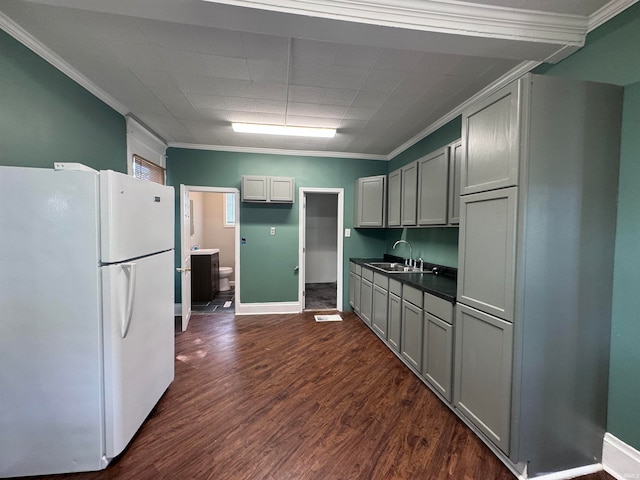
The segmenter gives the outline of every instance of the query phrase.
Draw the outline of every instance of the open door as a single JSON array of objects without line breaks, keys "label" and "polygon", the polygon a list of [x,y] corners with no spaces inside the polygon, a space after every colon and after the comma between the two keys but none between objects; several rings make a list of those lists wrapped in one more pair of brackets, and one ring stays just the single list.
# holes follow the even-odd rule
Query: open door
[{"label": "open door", "polygon": [[180,226],[181,236],[181,267],[177,270],[181,272],[181,303],[182,309],[181,313],[182,321],[182,331],[186,331],[191,315],[191,268],[190,235],[191,215],[189,191],[184,185],[180,185],[180,195],[181,201],[180,214],[181,222]]}]

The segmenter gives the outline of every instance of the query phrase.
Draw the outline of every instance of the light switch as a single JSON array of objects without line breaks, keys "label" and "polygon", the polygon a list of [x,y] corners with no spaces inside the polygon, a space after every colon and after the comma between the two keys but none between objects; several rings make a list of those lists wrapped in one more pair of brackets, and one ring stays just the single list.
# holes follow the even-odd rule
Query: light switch
[{"label": "light switch", "polygon": [[276,229],[275,227],[271,227],[270,230],[270,235],[274,236],[276,233]]},{"label": "light switch", "polygon": [[346,228],[344,233],[345,237],[349,238],[351,234],[351,230],[348,228]]}]

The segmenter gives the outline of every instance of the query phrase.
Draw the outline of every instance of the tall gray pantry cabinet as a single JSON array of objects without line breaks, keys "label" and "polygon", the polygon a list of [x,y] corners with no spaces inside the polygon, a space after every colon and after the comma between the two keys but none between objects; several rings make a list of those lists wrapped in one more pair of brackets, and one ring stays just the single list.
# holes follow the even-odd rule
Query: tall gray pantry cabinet
[{"label": "tall gray pantry cabinet", "polygon": [[519,473],[530,476],[600,463],[606,422],[608,367],[622,92],[618,87],[547,76],[527,75],[467,109],[463,114],[458,287],[455,329],[454,406],[502,459]]}]

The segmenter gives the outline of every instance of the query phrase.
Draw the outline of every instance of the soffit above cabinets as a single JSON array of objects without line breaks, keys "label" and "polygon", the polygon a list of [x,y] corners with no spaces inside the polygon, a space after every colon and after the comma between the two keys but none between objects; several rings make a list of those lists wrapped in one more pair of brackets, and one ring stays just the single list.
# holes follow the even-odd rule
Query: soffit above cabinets
[{"label": "soffit above cabinets", "polygon": [[[225,0],[210,2],[199,0],[44,0],[37,1],[3,0],[0,10],[0,26],[118,110],[138,118],[171,145],[234,150],[294,151],[314,155],[388,159],[419,139],[489,85],[523,72],[546,60],[556,62],[581,47],[592,18],[608,9],[617,12],[635,0],[474,0],[467,2],[426,0],[370,1],[342,0]],[[310,139],[233,133],[230,122],[262,123],[335,128],[339,131],[333,139]]]}]

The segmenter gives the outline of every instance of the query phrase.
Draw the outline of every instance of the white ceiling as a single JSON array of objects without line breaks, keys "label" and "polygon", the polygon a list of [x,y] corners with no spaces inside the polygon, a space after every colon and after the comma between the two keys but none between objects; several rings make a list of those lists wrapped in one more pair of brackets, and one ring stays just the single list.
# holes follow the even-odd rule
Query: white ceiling
[{"label": "white ceiling", "polygon": [[[579,48],[593,19],[632,4],[637,0],[474,0],[465,1],[399,0],[391,6],[382,1],[310,0],[253,1],[223,0],[213,3],[196,0],[3,0],[0,6],[0,26],[68,72],[123,114],[130,114],[141,120],[171,145],[209,146],[226,149],[284,149],[326,154],[388,159],[440,124],[463,103],[515,68],[524,71],[546,59],[559,60]],[[307,139],[233,133],[230,122],[250,122],[338,128],[335,139]]]}]

